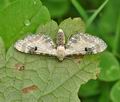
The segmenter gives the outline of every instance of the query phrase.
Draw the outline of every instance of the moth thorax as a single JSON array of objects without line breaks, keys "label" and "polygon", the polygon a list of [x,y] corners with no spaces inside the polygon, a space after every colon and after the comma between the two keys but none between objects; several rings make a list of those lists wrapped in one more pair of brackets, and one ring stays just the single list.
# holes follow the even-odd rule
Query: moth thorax
[{"label": "moth thorax", "polygon": [[59,60],[63,60],[65,56],[65,47],[60,45],[60,46],[57,47],[57,56]]},{"label": "moth thorax", "polygon": [[64,33],[62,29],[59,29],[57,37],[57,43],[56,41],[57,45],[58,46],[64,46],[65,42],[65,38]]}]

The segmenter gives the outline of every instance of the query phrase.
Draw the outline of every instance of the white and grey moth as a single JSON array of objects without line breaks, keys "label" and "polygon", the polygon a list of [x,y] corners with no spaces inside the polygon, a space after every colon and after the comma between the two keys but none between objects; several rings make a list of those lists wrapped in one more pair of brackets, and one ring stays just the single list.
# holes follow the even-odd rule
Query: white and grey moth
[{"label": "white and grey moth", "polygon": [[102,52],[106,49],[107,45],[106,44],[103,40],[99,38],[88,34],[78,33],[72,36],[69,40],[65,46],[65,37],[64,33],[62,29],[59,29],[58,31],[56,44],[54,44],[54,43],[50,37],[46,35],[39,35],[41,34],[35,35],[30,35],[26,37],[22,40],[17,41],[14,46],[18,51],[26,53],[37,54],[44,54],[42,55],[46,54],[50,55],[55,56],[60,60],[62,61],[66,56],[73,55],[77,55],[82,54],[80,55],[91,54],[95,54],[101,52]]}]

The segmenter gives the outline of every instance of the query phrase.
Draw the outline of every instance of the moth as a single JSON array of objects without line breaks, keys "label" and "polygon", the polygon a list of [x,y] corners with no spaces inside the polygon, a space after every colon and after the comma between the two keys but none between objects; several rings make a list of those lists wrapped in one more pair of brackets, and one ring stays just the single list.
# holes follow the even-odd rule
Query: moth
[{"label": "moth", "polygon": [[107,47],[106,43],[101,39],[95,36],[90,35],[85,33],[79,33],[75,34],[71,37],[67,43],[66,45],[65,42],[65,35],[62,29],[59,29],[57,35],[56,40],[56,44],[53,42],[51,38],[47,35],[42,35],[38,34],[34,35],[30,35],[26,37],[22,40],[18,40],[15,44],[14,46],[18,51],[26,53],[35,54],[46,54],[50,55],[55,56],[61,61],[67,56],[72,55],[77,55],[96,54],[104,51]]}]

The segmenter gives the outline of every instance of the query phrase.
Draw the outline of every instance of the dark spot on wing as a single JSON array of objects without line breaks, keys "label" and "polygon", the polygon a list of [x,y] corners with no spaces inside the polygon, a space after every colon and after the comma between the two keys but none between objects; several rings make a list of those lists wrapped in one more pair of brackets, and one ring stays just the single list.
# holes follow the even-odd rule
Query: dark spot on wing
[{"label": "dark spot on wing", "polygon": [[86,54],[92,54],[93,52],[93,48],[85,47],[85,49],[84,49],[86,52]]},{"label": "dark spot on wing", "polygon": [[85,47],[85,51],[88,51],[88,49],[89,48]]},{"label": "dark spot on wing", "polygon": [[29,52],[30,54],[34,54],[37,49],[37,46],[33,47],[30,47]]},{"label": "dark spot on wing", "polygon": [[37,50],[37,46],[35,46],[35,52]]}]

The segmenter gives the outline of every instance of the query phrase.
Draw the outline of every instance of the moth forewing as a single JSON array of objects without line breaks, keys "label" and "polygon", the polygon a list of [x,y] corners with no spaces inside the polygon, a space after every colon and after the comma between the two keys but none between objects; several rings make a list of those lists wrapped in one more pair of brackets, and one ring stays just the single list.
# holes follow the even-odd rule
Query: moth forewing
[{"label": "moth forewing", "polygon": [[107,46],[105,42],[101,39],[95,36],[94,36],[87,34],[80,33],[73,35],[70,39],[66,45],[66,52],[65,54],[66,56],[76,54],[83,54],[81,55],[90,54],[95,54],[101,52],[105,50]]},{"label": "moth forewing", "polygon": [[14,46],[17,50],[25,53],[38,54],[47,54],[57,56],[57,55],[56,51],[55,46],[51,38],[45,35],[33,35],[31,36],[26,37],[22,40],[18,40]]}]

